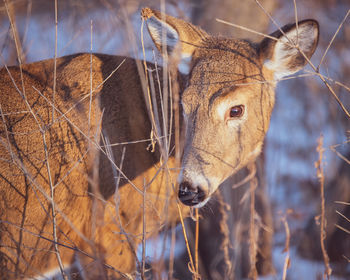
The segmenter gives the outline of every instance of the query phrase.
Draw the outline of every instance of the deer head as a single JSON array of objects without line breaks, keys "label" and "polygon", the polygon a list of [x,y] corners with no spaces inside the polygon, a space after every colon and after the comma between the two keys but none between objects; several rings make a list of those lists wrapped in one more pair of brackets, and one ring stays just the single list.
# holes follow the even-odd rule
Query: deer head
[{"label": "deer head", "polygon": [[275,98],[274,90],[278,80],[303,68],[316,49],[319,33],[318,23],[314,20],[305,20],[295,24],[286,25],[257,44],[244,40],[214,37],[209,35],[199,28],[185,21],[145,8],[142,15],[147,21],[148,30],[155,44],[159,50],[166,49],[170,57],[179,54],[183,57],[190,56],[191,60],[187,86],[182,94],[181,99],[184,116],[185,134],[181,171],[178,178],[179,186],[179,198],[186,205],[198,207],[202,207],[223,181],[251,162],[255,160],[261,151],[265,135],[268,129]]}]

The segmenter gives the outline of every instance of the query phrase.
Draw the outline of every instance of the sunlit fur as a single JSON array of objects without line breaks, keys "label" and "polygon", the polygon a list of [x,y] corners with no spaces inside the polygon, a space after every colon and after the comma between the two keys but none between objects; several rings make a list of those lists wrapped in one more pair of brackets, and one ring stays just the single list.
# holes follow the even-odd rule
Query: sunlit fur
[{"label": "sunlit fur", "polygon": [[[160,231],[166,223],[173,224],[179,221],[179,207],[186,215],[190,208],[178,205],[176,182],[186,181],[204,190],[206,195],[195,207],[202,207],[223,181],[256,158],[261,150],[264,137],[267,131],[274,102],[275,71],[292,73],[302,68],[306,62],[300,55],[286,49],[282,61],[275,60],[276,41],[264,39],[261,44],[253,44],[246,41],[213,37],[189,23],[147,8],[142,11],[143,20],[148,20],[151,36],[159,50],[167,49],[171,61],[175,61],[173,54],[192,58],[186,84],[178,74],[180,87],[187,85],[181,93],[181,102],[185,120],[179,131],[187,131],[180,136],[184,149],[180,168],[172,155],[161,156],[160,147],[149,141],[138,142],[155,135],[144,93],[144,69],[139,61],[129,58],[96,54],[77,54],[57,59],[56,92],[53,91],[54,71],[54,59],[0,70],[0,102],[1,106],[0,139],[0,274],[3,279],[31,278],[58,267],[58,255],[65,266],[78,258],[86,278],[121,277],[122,273],[135,273],[135,248],[143,239]],[[246,108],[241,118],[225,119],[225,109],[242,104]],[[173,46],[163,48],[159,25],[170,30]],[[317,38],[302,37],[311,41],[301,45],[308,46],[307,55],[311,56],[317,44]],[[55,206],[55,220],[59,254],[55,252],[52,210],[53,202]],[[317,22],[305,20],[306,25],[318,34]],[[137,143],[107,147],[109,143],[123,143],[132,141]],[[163,111],[156,91],[158,112]],[[284,28],[286,33],[293,32],[293,25]],[[263,66],[266,61],[272,61],[268,68]],[[173,124],[171,134],[172,138],[175,134]],[[154,69],[154,65],[148,64],[147,68]],[[169,150],[173,151],[173,138]],[[158,75],[153,71],[155,82]],[[119,65],[120,70],[112,74]]]},{"label": "sunlit fur", "polygon": [[[254,160],[260,153],[264,138],[269,126],[270,118],[275,101],[275,93],[276,79],[294,73],[302,68],[306,63],[306,59],[294,48],[285,42],[295,42],[298,33],[298,46],[309,58],[314,53],[318,40],[318,23],[312,20],[307,20],[299,23],[299,32],[295,32],[295,25],[288,25],[282,28],[284,35],[279,31],[272,34],[277,40],[265,39],[259,44],[254,44],[249,41],[214,37],[207,34],[201,29],[190,24],[166,15],[165,20],[171,28],[168,32],[178,31],[179,49],[192,56],[188,84],[182,95],[182,104],[185,122],[186,132],[182,162],[182,171],[179,176],[178,183],[185,182],[187,186],[191,185],[194,193],[200,188],[206,193],[206,197],[210,197],[224,180]],[[243,105],[245,109],[243,116],[227,120],[225,116],[230,107]],[[159,44],[160,33],[154,33],[153,21],[149,21],[149,30],[156,45]],[[161,19],[161,14],[147,9],[144,16],[149,19],[157,18]]]}]

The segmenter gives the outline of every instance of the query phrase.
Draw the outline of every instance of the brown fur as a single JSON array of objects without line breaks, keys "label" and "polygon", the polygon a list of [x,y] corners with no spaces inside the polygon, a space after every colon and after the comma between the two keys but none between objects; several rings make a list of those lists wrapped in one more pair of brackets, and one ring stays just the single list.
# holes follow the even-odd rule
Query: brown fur
[{"label": "brown fur", "polygon": [[[149,138],[151,128],[137,71],[135,61],[128,58],[121,66],[119,71],[131,78],[126,81],[118,71],[93,94],[91,113],[90,130],[88,124],[90,81],[90,55],[85,53],[57,59],[57,91],[55,97],[55,105],[57,109],[54,122],[52,122],[52,106],[48,103],[52,100],[53,60],[34,63],[23,67],[23,76],[26,99],[21,96],[22,87],[19,68],[1,69],[0,80],[1,95],[0,102],[5,122],[1,122],[0,168],[1,214],[1,273],[9,272],[8,278],[28,277],[58,266],[52,242],[44,239],[53,239],[50,197],[50,184],[48,178],[44,143],[42,133],[45,133],[48,158],[53,186],[57,184],[54,197],[57,214],[58,236],[59,243],[82,250],[91,256],[100,258],[118,270],[131,273],[135,267],[134,256],[124,235],[129,233],[131,242],[135,248],[142,235],[142,200],[143,185],[153,181],[146,191],[146,200],[147,232],[151,233],[160,228],[163,223],[177,217],[176,205],[168,203],[173,193],[171,181],[173,185],[177,176],[168,174],[169,168],[176,166],[173,159],[159,164],[159,153],[147,151],[148,142],[126,145],[124,162],[122,171],[141,192],[136,191],[124,178],[120,179],[119,198],[119,211],[120,217],[116,217],[115,200],[111,196],[115,188],[113,169],[110,161],[101,153],[99,165],[96,161],[97,150],[89,139],[98,143],[101,118],[104,109],[102,128],[104,135],[113,143],[141,140]],[[124,58],[101,55],[93,55],[92,69],[93,90],[121,63]],[[92,194],[93,164],[99,166],[99,186],[101,194],[109,200],[108,204],[96,202],[101,205],[95,208]],[[66,264],[73,260],[74,250],[60,246],[61,257]],[[119,165],[121,158],[122,146],[113,149],[115,162]],[[96,234],[92,232],[93,218],[97,224]],[[75,231],[82,233],[91,243],[84,241]],[[39,123],[38,125],[33,116],[28,110],[25,99]],[[92,263],[92,259],[85,256],[85,264]],[[15,89],[11,76],[20,90]],[[165,207],[172,208],[165,212]],[[121,225],[125,233],[121,233]]]},{"label": "brown fur", "polygon": [[[87,279],[123,275],[115,270],[131,274],[135,269],[134,250],[141,241],[143,233],[143,214],[146,219],[146,237],[158,231],[167,223],[178,222],[178,213],[175,184],[179,172],[173,156],[168,160],[160,155],[158,145],[154,153],[147,149],[150,142],[113,146],[113,155],[109,154],[105,146],[105,137],[111,144],[150,139],[152,127],[135,59],[127,58],[118,71],[105,80],[115,68],[123,62],[123,57],[94,54],[90,63],[90,54],[77,54],[57,59],[57,91],[53,98],[54,60],[49,60],[22,66],[23,78],[19,67],[11,67],[0,71],[1,136],[0,151],[0,271],[9,279],[35,276],[57,267],[57,257],[54,249],[51,192],[54,185],[54,201],[60,257],[65,265],[71,263],[75,257],[80,259]],[[260,51],[259,46],[245,41],[211,37],[197,27],[178,19],[166,16],[167,23],[178,33],[180,47],[169,48],[170,52],[180,51],[192,55],[188,85],[181,96],[186,122],[184,127],[187,131],[183,141],[185,147],[179,180],[191,180],[193,174],[204,176],[208,182],[204,188],[209,198],[221,182],[257,157],[260,151],[274,103],[274,70],[264,67],[265,55],[268,44],[264,42],[264,52]],[[231,132],[227,132],[227,125],[218,115],[219,106],[230,102],[235,99],[235,105],[244,104],[248,113],[244,122],[235,125]],[[162,21],[160,13],[146,8],[142,13],[146,21],[155,16],[157,22]],[[160,50],[158,35],[153,33],[155,29],[150,29],[151,35]],[[116,192],[116,184],[120,175],[119,187]],[[122,175],[117,168],[122,164]],[[159,99],[157,111],[161,111]],[[189,211],[187,207],[183,207],[184,213]],[[106,264],[114,268],[108,270]]]}]

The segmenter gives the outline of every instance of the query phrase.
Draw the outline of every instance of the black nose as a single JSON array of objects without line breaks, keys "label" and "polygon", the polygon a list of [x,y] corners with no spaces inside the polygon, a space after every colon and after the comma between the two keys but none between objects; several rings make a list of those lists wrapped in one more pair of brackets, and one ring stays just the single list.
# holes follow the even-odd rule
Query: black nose
[{"label": "black nose", "polygon": [[180,183],[178,196],[181,202],[186,205],[189,206],[193,206],[198,204],[204,200],[206,195],[205,194],[203,190],[200,189],[202,188],[196,187],[195,188],[188,182],[183,182],[181,183]]}]

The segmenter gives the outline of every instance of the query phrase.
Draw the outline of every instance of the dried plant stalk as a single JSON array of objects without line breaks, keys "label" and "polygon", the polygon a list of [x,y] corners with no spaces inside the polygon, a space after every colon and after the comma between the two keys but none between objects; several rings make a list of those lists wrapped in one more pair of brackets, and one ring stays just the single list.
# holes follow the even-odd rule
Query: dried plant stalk
[{"label": "dried plant stalk", "polygon": [[[258,274],[257,271],[256,265],[257,247],[256,237],[255,216],[255,190],[258,184],[256,176],[250,181],[250,218],[249,239],[249,246],[250,264],[250,268],[249,277],[252,279],[257,279]],[[253,163],[248,166],[250,173],[255,174],[256,172],[256,167],[255,163]]]},{"label": "dried plant stalk", "polygon": [[217,191],[217,195],[219,206],[219,211],[221,216],[220,227],[220,232],[222,233],[223,237],[222,242],[220,246],[220,248],[223,252],[225,265],[226,266],[225,271],[225,278],[233,274],[233,266],[229,256],[229,248],[233,248],[232,247],[230,240],[230,232],[227,221],[228,221],[228,216],[227,212],[231,210],[231,208],[229,204],[225,203],[222,194],[220,190]]},{"label": "dried plant stalk", "polygon": [[190,271],[195,274],[195,268],[191,252],[187,236],[186,229],[184,223],[182,214],[179,203],[177,203],[178,212],[179,214],[182,228],[185,241],[186,246],[190,261],[189,266]]},{"label": "dried plant stalk", "polygon": [[287,221],[287,217],[286,216],[282,218],[282,220],[285,230],[286,235],[285,246],[283,252],[286,252],[286,256],[283,268],[283,273],[282,280],[285,280],[287,275],[287,270],[290,266],[290,256],[289,252],[290,242],[290,233],[289,226]]},{"label": "dried plant stalk", "polygon": [[325,276],[328,280],[329,279],[332,272],[332,270],[329,263],[329,257],[325,248],[324,240],[326,239],[326,233],[325,229],[326,225],[325,212],[325,207],[324,184],[324,172],[322,163],[323,157],[324,148],[323,147],[323,135],[321,135],[318,140],[317,152],[319,153],[319,157],[318,161],[315,162],[315,166],[317,170],[317,177],[319,181],[320,185],[321,208],[320,234],[320,243],[324,261],[325,269]]},{"label": "dried plant stalk", "polygon": [[[195,242],[195,264],[196,278],[197,280],[197,276],[199,276],[198,261],[198,253],[199,235],[199,215],[198,208],[195,209],[196,221],[196,225]],[[201,277],[198,277],[198,278],[199,279]]]}]

